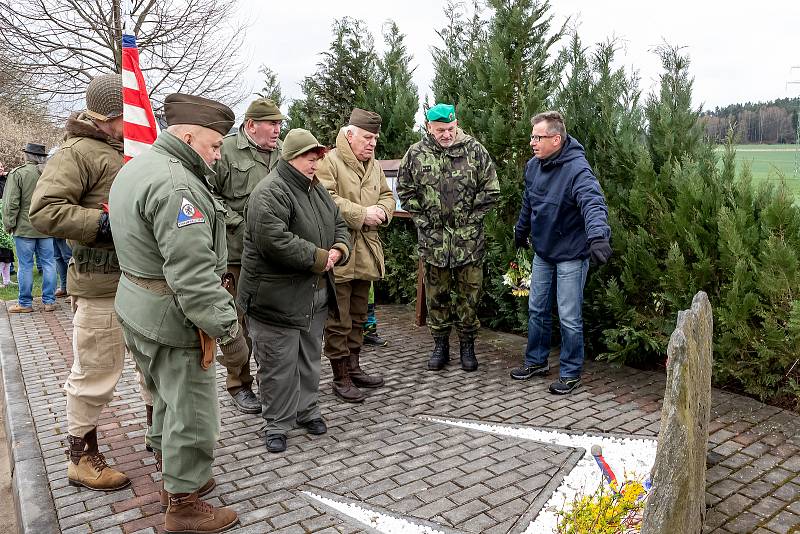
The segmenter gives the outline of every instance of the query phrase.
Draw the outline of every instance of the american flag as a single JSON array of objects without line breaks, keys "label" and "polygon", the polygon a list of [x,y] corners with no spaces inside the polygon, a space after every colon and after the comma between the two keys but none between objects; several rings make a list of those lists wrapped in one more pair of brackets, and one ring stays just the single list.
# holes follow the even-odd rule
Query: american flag
[{"label": "american flag", "polygon": [[152,145],[158,134],[158,128],[140,67],[138,50],[133,28],[133,22],[127,10],[124,16],[122,43],[123,117],[124,155],[125,162],[142,153]]}]

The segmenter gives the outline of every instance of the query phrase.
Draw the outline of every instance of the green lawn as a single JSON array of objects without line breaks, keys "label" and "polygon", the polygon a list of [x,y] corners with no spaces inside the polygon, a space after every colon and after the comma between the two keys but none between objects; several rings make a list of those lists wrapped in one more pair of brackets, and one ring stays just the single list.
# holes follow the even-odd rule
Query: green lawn
[{"label": "green lawn", "polygon": [[[12,284],[4,288],[0,288],[0,300],[7,301],[7,300],[16,301],[18,297],[18,286],[13,284]],[[32,295],[34,298],[41,297],[42,289],[42,277],[38,272],[34,265],[34,281]],[[17,283],[17,274],[11,276],[11,281]]]},{"label": "green lawn", "polygon": [[[796,170],[797,161],[800,156],[794,145],[736,145],[736,156],[737,166],[741,167],[745,163],[749,165],[755,182],[764,180],[777,181],[784,178],[790,189],[800,197],[800,178]],[[717,148],[721,152],[723,147]]]}]

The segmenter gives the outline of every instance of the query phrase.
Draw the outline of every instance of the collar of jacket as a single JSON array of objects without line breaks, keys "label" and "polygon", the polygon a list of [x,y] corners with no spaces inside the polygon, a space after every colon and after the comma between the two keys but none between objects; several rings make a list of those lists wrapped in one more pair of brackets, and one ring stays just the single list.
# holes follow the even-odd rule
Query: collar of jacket
[{"label": "collar of jacket", "polygon": [[97,127],[96,125],[84,112],[79,113],[74,113],[69,117],[65,126],[66,133],[64,137],[65,141],[71,137],[86,137],[96,139],[106,143],[120,153],[124,153],[124,147],[122,142],[108,136]]},{"label": "collar of jacket", "polygon": [[283,159],[280,159],[276,168],[277,173],[288,183],[302,190],[307,193],[313,189],[319,181],[315,175],[311,180],[295,168],[287,161]]},{"label": "collar of jacket", "polygon": [[367,162],[363,162],[358,159],[353,152],[347,139],[345,131],[341,130],[337,136],[336,143],[336,152],[345,164],[356,172],[359,177],[363,178],[369,176],[375,163],[375,157],[371,158]]},{"label": "collar of jacket", "polygon": [[426,133],[423,139],[424,142],[435,151],[441,152],[451,157],[458,157],[464,155],[465,151],[465,143],[470,138],[461,128],[457,128],[455,141],[450,147],[442,147],[430,133]]},{"label": "collar of jacket", "polygon": [[205,179],[214,174],[214,171],[208,167],[206,163],[195,150],[176,136],[166,131],[162,131],[151,148],[174,157],[178,159],[182,165],[196,176]]},{"label": "collar of jacket", "polygon": [[562,155],[564,154],[570,144],[571,137],[568,135],[566,139],[562,144],[558,151],[540,162],[541,167],[545,168],[549,168],[563,163],[561,160]]}]

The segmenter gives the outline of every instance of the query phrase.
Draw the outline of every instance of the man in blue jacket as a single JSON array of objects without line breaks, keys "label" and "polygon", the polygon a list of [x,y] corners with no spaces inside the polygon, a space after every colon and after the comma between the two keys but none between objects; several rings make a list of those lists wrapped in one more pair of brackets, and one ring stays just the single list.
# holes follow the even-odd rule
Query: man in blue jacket
[{"label": "man in blue jacket", "polygon": [[578,141],[566,133],[563,117],[558,112],[548,111],[532,117],[531,147],[535,156],[526,164],[523,204],[515,230],[515,245],[519,248],[532,246],[535,253],[532,263],[531,287],[529,301],[528,341],[523,366],[512,371],[512,379],[523,380],[549,373],[548,357],[550,350],[552,304],[556,296],[561,328],[560,379],[550,385],[550,393],[567,394],[579,386],[584,357],[582,307],[583,293],[590,257],[598,264],[605,264],[611,255],[607,205],[599,183],[588,163],[584,149]]}]

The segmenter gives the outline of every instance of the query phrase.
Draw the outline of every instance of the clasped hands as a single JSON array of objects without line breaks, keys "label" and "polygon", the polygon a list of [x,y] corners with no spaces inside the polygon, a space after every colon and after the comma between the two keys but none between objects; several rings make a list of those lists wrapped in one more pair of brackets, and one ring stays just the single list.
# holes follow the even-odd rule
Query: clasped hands
[{"label": "clasped hands", "polygon": [[364,219],[364,226],[377,226],[386,221],[387,219],[387,215],[382,208],[376,205],[366,207],[366,215]]}]

